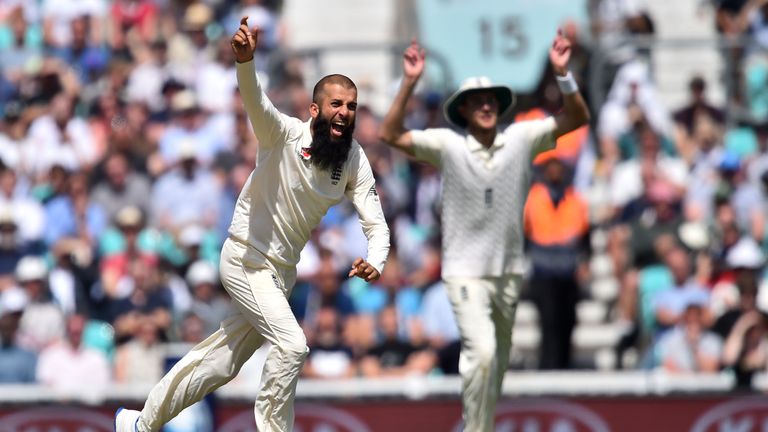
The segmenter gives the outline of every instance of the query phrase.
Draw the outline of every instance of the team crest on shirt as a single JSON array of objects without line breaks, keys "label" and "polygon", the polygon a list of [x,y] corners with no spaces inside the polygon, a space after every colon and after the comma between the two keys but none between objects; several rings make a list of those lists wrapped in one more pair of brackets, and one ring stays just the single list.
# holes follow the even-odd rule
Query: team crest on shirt
[{"label": "team crest on shirt", "polygon": [[342,174],[342,167],[343,166],[339,165],[331,172],[331,183],[336,186],[339,182],[341,178]]},{"label": "team crest on shirt", "polygon": [[310,159],[311,155],[311,149],[308,147],[300,147],[300,149],[298,153],[299,157],[303,159],[304,161],[308,161]]}]

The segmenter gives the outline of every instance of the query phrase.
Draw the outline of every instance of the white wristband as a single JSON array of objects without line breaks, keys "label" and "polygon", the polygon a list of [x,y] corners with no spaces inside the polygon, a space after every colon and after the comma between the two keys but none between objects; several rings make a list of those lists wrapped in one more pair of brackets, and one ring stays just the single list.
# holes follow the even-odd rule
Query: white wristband
[{"label": "white wristband", "polygon": [[578,86],[570,71],[564,76],[556,75],[557,84],[559,88],[564,95],[569,95],[578,92]]}]

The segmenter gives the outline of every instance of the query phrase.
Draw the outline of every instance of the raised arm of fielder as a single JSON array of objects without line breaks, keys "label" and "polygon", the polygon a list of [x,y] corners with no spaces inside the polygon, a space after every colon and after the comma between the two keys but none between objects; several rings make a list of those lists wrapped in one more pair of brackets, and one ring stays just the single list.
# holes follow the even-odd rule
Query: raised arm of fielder
[{"label": "raised arm of fielder", "polygon": [[571,52],[571,43],[559,30],[557,35],[554,40],[552,46],[549,52],[549,58],[555,72],[557,81],[563,95],[563,111],[554,116],[556,124],[555,139],[582,126],[588,122],[590,118],[589,110],[582,96],[578,90],[576,83],[569,71],[567,67]]},{"label": "raised arm of fielder", "polygon": [[[415,41],[404,51],[403,62],[403,70],[404,74],[400,88],[388,112],[383,121],[380,131],[380,138],[388,144],[413,156],[411,133],[404,128],[405,107],[424,69],[425,59],[425,52]],[[559,33],[554,40],[549,53],[550,60],[556,73],[559,86],[564,93],[564,102],[562,112],[554,116],[556,124],[555,139],[587,123],[590,116],[588,108],[567,68],[571,52],[571,42]]]},{"label": "raised arm of fielder", "polygon": [[284,142],[287,128],[283,116],[273,105],[262,88],[256,74],[253,58],[257,45],[259,28],[249,29],[247,22],[248,16],[241,18],[240,26],[231,39],[231,44],[236,60],[236,68],[238,84],[244,105],[252,126],[261,148],[273,147],[280,142]]},{"label": "raised arm of fielder", "polygon": [[392,146],[412,156],[414,155],[412,143],[411,134],[404,127],[405,107],[424,69],[426,51],[414,40],[411,44],[405,51],[403,57],[403,71],[404,73],[401,84],[393,102],[382,123],[380,130],[380,139]]}]

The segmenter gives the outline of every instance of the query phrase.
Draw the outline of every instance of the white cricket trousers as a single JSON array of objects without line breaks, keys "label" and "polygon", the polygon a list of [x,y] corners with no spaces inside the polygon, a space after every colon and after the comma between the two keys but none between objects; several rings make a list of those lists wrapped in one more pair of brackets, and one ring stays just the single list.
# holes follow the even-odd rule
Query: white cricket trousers
[{"label": "white cricket trousers", "polygon": [[512,328],[523,277],[519,275],[506,275],[501,277],[469,278],[449,278],[444,281],[459,330],[461,339],[461,349],[459,367],[463,385],[462,393],[464,428],[464,432],[492,432],[494,428],[494,420],[496,403],[500,394],[503,377],[508,367],[512,338]]},{"label": "white cricket trousers", "polygon": [[266,359],[254,411],[257,428],[261,432],[291,431],[293,427],[294,415],[293,404],[298,377],[308,352],[305,336],[290,308],[287,299],[295,280],[295,268],[276,266],[256,250],[230,238],[225,241],[221,254],[220,271],[222,283],[239,312],[222,322],[220,329],[196,346],[173,367],[150,392],[138,422],[139,432],[160,431],[161,427],[185,408],[198,401],[236,376],[244,362],[267,340],[272,344]]}]

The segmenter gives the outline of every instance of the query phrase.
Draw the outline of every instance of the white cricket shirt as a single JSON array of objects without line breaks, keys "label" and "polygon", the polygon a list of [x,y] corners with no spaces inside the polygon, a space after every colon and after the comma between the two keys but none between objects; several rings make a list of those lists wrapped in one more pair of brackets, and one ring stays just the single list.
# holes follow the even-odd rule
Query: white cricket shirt
[{"label": "white cricket shirt", "polygon": [[353,140],[348,160],[340,168],[333,170],[321,170],[311,165],[308,155],[301,150],[311,147],[310,123],[280,113],[266,96],[258,81],[253,61],[236,64],[238,83],[247,113],[259,142],[259,151],[257,165],[240,193],[229,230],[231,237],[248,244],[279,264],[293,266],[298,263],[300,254],[314,229],[330,207],[338,203],[346,196],[357,210],[362,228],[368,240],[368,262],[381,272],[387,258],[389,247],[389,232],[375,187],[375,181],[368,161],[359,143]]},{"label": "white cricket shirt", "polygon": [[449,129],[412,130],[411,135],[415,157],[440,168],[442,187],[442,236],[443,252],[442,277],[492,277],[510,274],[519,274],[524,271],[523,252],[523,212],[530,186],[533,158],[541,152],[554,148],[555,144],[554,132],[556,127],[553,117],[547,119],[515,123],[496,135],[494,143],[487,149],[470,135],[461,135]]}]

